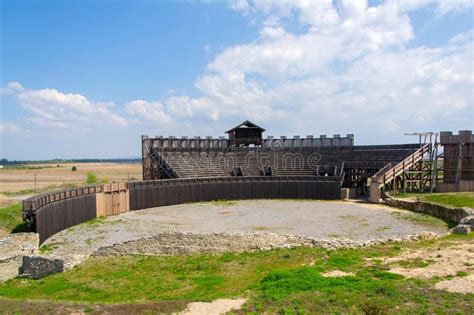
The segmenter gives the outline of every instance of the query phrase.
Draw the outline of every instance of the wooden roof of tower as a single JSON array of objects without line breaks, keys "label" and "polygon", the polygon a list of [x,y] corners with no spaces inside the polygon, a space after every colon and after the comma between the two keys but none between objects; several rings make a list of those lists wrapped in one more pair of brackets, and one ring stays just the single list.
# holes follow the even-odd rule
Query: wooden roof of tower
[{"label": "wooden roof of tower", "polygon": [[246,120],[242,122],[242,123],[227,131],[226,132],[226,133],[230,133],[243,126],[245,126],[248,128],[258,129],[259,131],[264,132],[265,130],[265,129],[249,121],[250,120]]}]

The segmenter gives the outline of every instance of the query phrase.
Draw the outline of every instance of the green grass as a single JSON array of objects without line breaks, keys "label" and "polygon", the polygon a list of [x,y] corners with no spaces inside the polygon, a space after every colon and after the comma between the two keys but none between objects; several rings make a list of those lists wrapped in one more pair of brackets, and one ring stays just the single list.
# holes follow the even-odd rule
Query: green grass
[{"label": "green grass", "polygon": [[416,259],[406,260],[402,260],[397,262],[398,265],[404,268],[410,268],[408,269],[417,268],[424,268],[430,265],[433,261],[434,260],[425,260],[418,258]]},{"label": "green grass", "polygon": [[399,198],[414,198],[417,200],[430,202],[454,207],[465,207],[474,208],[474,193],[470,192],[463,192],[459,193],[436,193],[432,194],[426,193],[415,193],[397,194],[396,197]]},{"label": "green grass", "polygon": [[7,197],[21,196],[26,195],[30,195],[35,194],[35,190],[34,188],[32,189],[26,189],[15,192],[3,192],[1,193]]},{"label": "green grass", "polygon": [[[395,256],[405,249],[429,246],[441,247],[454,242],[470,242],[474,240],[474,236],[450,236],[440,240],[434,240],[418,243],[391,244],[365,249],[350,249],[334,251],[314,248],[297,248],[237,254],[155,257],[145,256],[107,257],[93,257],[83,264],[63,273],[50,276],[41,280],[14,279],[0,285],[0,297],[24,300],[23,299],[103,303],[128,303],[148,301],[209,301],[214,299],[247,296],[249,300],[244,311],[258,313],[322,313],[384,313],[391,310],[396,313],[468,313],[472,306],[474,296],[444,292],[432,289],[430,280],[420,280],[408,279],[387,271],[388,267],[378,257]],[[322,277],[321,273],[335,269],[354,273],[354,276],[335,278]]]},{"label": "green grass", "polygon": [[7,197],[21,196],[38,194],[46,192],[49,192],[62,190],[73,189],[78,187],[81,185],[74,183],[63,183],[65,184],[55,185],[49,185],[45,187],[36,190],[36,193],[34,188],[26,189],[14,192],[2,192],[1,194],[5,195]]},{"label": "green grass", "polygon": [[7,165],[3,167],[0,171],[3,170],[37,170],[51,168],[55,168],[58,166],[54,165],[39,166],[27,165]]},{"label": "green grass", "polygon": [[22,216],[22,207],[21,203],[17,203],[10,206],[0,208],[0,228],[1,228],[12,233],[19,232],[23,232],[27,230],[26,225],[23,221]]},{"label": "green grass", "polygon": [[92,226],[97,226],[102,224],[106,222],[106,218],[105,216],[101,216],[87,221],[81,224]]},{"label": "green grass", "polygon": [[236,200],[213,200],[215,201],[211,201],[210,203],[215,206],[230,206],[235,205],[239,202]]},{"label": "green grass", "polygon": [[426,226],[433,227],[446,228],[451,227],[451,225],[438,218],[428,215],[424,214],[405,211],[394,211],[390,213],[397,218],[403,220],[411,222],[417,224],[425,225]]},{"label": "green grass", "polygon": [[41,247],[40,245],[39,252],[43,254],[46,253],[52,252],[53,250],[57,248],[57,245],[55,244],[43,244]]},{"label": "green grass", "polygon": [[455,207],[467,207],[474,208],[474,193],[449,193],[445,194],[434,194],[425,196],[423,199],[430,202],[442,204]]}]

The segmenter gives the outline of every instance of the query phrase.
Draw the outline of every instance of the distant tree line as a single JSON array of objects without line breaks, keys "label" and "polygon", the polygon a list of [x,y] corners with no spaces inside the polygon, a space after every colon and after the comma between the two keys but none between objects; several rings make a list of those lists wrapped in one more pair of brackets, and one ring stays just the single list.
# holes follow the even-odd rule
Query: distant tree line
[{"label": "distant tree line", "polygon": [[0,165],[10,165],[33,164],[50,164],[73,163],[94,163],[103,162],[124,163],[140,163],[142,162],[141,158],[133,158],[111,159],[63,159],[41,160],[9,160],[2,157]]}]

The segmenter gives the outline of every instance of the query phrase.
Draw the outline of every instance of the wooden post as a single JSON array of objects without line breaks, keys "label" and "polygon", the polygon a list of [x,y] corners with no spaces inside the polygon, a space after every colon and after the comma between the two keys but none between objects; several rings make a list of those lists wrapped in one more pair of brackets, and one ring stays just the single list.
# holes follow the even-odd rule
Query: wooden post
[{"label": "wooden post", "polygon": [[406,183],[405,168],[405,160],[403,160],[402,165],[403,168],[402,173],[402,182],[403,192],[406,193],[406,185],[405,181]]},{"label": "wooden post", "polygon": [[456,191],[459,191],[459,186],[461,173],[462,161],[462,145],[460,142],[458,145],[458,156],[456,174],[455,181]]},{"label": "wooden post", "polygon": [[395,168],[393,168],[393,193],[394,197],[396,194],[396,175]]}]

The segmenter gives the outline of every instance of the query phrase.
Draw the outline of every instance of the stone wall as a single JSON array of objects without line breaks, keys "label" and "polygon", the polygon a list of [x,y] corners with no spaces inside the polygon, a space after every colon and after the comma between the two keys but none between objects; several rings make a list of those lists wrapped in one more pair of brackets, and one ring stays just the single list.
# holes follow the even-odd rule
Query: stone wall
[{"label": "stone wall", "polygon": [[394,207],[406,209],[412,211],[421,213],[433,216],[441,219],[447,222],[455,223],[459,224],[463,218],[474,214],[473,209],[467,208],[454,208],[428,202],[407,200],[398,199],[390,197],[386,197],[384,200],[387,205]]},{"label": "stone wall", "polygon": [[39,235],[35,233],[15,233],[17,234],[12,234],[0,239],[0,282],[2,282],[15,277],[19,275],[19,269],[22,264],[23,257],[30,255],[37,255],[39,246]]},{"label": "stone wall", "polygon": [[152,255],[183,255],[207,253],[212,254],[219,254],[229,252],[234,252],[234,253],[302,246],[316,247],[329,249],[348,248],[357,248],[393,242],[414,241],[437,238],[442,235],[430,232],[424,232],[400,238],[385,238],[359,242],[351,240],[339,239],[316,239],[309,237],[304,237],[272,233],[243,232],[241,233],[196,233],[174,232],[166,232],[149,237],[116,244],[98,249],[93,255],[98,256]]}]

